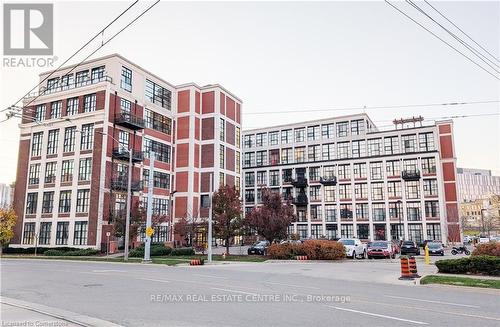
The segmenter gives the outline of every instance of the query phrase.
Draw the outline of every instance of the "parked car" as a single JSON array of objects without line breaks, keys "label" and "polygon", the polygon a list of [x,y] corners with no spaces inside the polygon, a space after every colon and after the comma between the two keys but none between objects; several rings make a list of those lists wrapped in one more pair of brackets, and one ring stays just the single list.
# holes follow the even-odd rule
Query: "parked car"
[{"label": "parked car", "polygon": [[375,241],[373,242],[369,242],[367,248],[367,253],[368,259],[371,259],[376,257],[389,258],[395,258],[396,256],[395,250],[391,241]]},{"label": "parked car", "polygon": [[260,255],[264,255],[267,253],[267,249],[269,245],[269,242],[267,241],[258,241],[248,248],[247,252],[249,256],[250,255],[255,254]]},{"label": "parked car", "polygon": [[400,245],[399,241],[395,240],[392,240],[391,242],[394,249],[394,252],[397,254],[401,253],[400,252]]},{"label": "parked car", "polygon": [[427,244],[429,252],[429,255],[439,255],[444,256],[444,248],[442,243],[440,242],[428,242]]},{"label": "parked car", "polygon": [[354,259],[360,258],[362,259],[366,258],[367,253],[367,249],[366,244],[362,243],[359,239],[351,238],[342,238],[338,241],[344,245],[346,252],[346,256],[350,257]]},{"label": "parked car", "polygon": [[416,255],[420,255],[420,248],[415,241],[403,241],[401,248],[401,255],[412,254]]},{"label": "parked car", "polygon": [[300,240],[284,240],[279,243],[281,244],[300,244],[303,242]]}]

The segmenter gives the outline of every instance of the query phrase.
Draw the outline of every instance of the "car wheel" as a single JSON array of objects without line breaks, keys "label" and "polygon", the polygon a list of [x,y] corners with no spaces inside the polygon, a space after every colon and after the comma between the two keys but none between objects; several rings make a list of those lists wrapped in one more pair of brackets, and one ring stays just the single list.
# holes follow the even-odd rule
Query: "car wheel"
[{"label": "car wheel", "polygon": [[393,258],[391,259],[395,259],[396,258],[396,254],[394,252],[391,257]]},{"label": "car wheel", "polygon": [[371,259],[369,260],[374,259],[372,257],[368,255],[368,259]]},{"label": "car wheel", "polygon": [[357,259],[356,252],[354,251],[353,250],[352,259]]},{"label": "car wheel", "polygon": [[364,250],[362,259],[366,259],[367,255],[367,254],[366,250]]},{"label": "car wheel", "polygon": [[440,256],[444,256],[444,252],[440,254],[442,255]]}]

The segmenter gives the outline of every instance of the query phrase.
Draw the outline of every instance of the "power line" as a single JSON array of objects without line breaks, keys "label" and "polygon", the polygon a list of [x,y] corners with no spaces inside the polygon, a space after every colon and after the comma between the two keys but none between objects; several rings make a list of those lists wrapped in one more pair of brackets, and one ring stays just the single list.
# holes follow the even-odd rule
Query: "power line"
[{"label": "power line", "polygon": [[411,108],[418,107],[426,107],[449,106],[455,106],[468,105],[479,104],[500,103],[500,100],[488,100],[484,101],[477,101],[455,102],[441,103],[419,104],[415,104],[379,106],[367,107],[368,106],[349,107],[318,109],[311,108],[307,109],[276,111],[254,112],[242,113],[245,115],[255,115],[278,114],[303,113],[316,112],[338,111],[361,110],[366,110],[389,109]]},{"label": "power line", "polygon": [[449,43],[434,33],[414,19],[404,12],[395,6],[387,0],[385,0],[385,2],[406,17],[435,37],[447,45],[461,55],[474,64],[493,77],[498,80],[500,80],[500,78],[482,66],[466,55]]},{"label": "power line", "polygon": [[468,34],[455,24],[437,9],[428,2],[429,1],[424,0],[424,2],[432,8],[440,15],[450,23],[461,32],[466,36],[473,42],[488,54],[494,59],[499,62],[500,62],[500,60],[489,52],[489,51],[482,46],[471,37]]}]

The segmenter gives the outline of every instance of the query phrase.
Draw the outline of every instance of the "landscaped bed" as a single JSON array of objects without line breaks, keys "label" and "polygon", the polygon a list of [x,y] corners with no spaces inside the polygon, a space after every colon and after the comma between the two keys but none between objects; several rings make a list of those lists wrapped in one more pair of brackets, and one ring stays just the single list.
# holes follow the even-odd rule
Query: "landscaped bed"
[{"label": "landscaped bed", "polygon": [[460,286],[478,287],[500,289],[500,279],[481,279],[480,277],[476,278],[455,276],[445,276],[429,275],[424,277],[420,280],[420,284],[442,284]]}]

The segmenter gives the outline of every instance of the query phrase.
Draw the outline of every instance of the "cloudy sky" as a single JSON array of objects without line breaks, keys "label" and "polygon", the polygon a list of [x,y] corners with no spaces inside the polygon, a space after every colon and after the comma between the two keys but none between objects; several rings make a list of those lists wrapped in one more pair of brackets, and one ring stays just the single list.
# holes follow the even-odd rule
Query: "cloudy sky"
[{"label": "cloudy sky", "polygon": [[[382,1],[353,2],[184,2],[162,2],[135,24],[98,52],[95,57],[117,52],[175,85],[193,81],[200,85],[220,83],[244,100],[244,129],[360,112],[357,110],[333,110],[348,107],[367,107],[366,111],[380,125],[385,126],[392,118],[419,115],[429,118],[499,112],[499,103],[456,106],[438,106],[382,109],[370,109],[370,107],[474,101],[500,101],[500,82],[489,75]],[[63,61],[132,2],[99,2],[58,2],[54,3],[55,29],[55,54]],[[500,174],[499,116],[455,119],[455,141],[459,166],[491,169]],[[500,6],[498,1],[480,2],[476,1],[466,2],[433,1],[429,2],[499,59],[500,27]],[[37,83],[37,75],[46,68],[29,68],[1,69],[1,109],[10,105]],[[15,180],[19,120],[12,119],[0,124],[0,182],[9,183]],[[451,36],[446,36],[405,2],[391,2],[452,43]],[[123,24],[149,4],[140,2],[135,10],[118,22]],[[437,19],[439,15],[424,2],[416,3]],[[100,45],[100,39],[89,48],[88,53]],[[104,34],[104,40],[113,34],[111,30]],[[273,113],[292,110],[297,113]]]}]

